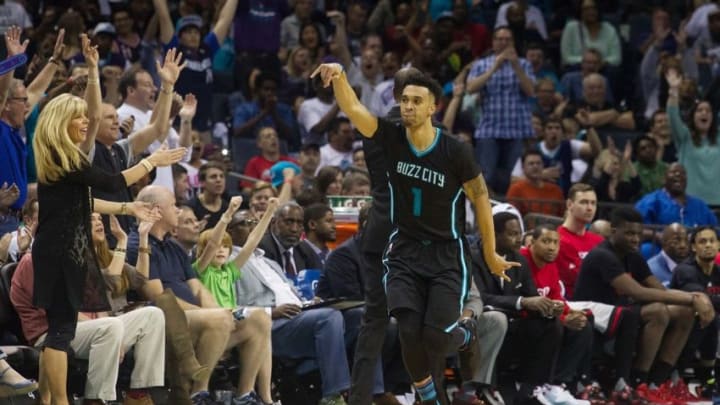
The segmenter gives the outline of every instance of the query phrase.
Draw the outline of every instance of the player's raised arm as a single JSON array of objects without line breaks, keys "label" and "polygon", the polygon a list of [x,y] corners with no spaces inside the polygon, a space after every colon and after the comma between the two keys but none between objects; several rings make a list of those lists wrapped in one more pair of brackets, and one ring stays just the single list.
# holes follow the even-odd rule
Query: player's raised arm
[{"label": "player's raised arm", "polygon": [[499,256],[496,252],[496,246],[494,229],[488,189],[482,174],[464,183],[463,188],[467,197],[473,204],[475,211],[475,216],[480,234],[482,239],[482,247],[483,255],[490,271],[494,274],[509,280],[509,278],[504,272],[512,267],[521,266],[516,262],[506,262],[503,257]]},{"label": "player's raised arm", "polygon": [[314,77],[319,74],[325,87],[332,84],[335,97],[340,108],[347,116],[351,121],[354,126],[364,137],[373,138],[378,126],[377,117],[373,116],[359,100],[349,83],[342,65],[335,63],[321,64],[310,76]]}]

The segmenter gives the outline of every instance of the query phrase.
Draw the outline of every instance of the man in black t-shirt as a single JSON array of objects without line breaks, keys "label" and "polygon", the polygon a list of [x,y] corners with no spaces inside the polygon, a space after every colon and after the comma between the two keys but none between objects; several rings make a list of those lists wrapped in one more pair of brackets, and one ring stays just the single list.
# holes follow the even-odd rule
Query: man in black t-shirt
[{"label": "man in black t-shirt", "polygon": [[198,220],[206,220],[206,224],[204,229],[212,229],[217,223],[222,215],[228,209],[229,201],[226,196],[226,188],[225,169],[223,165],[219,163],[211,161],[201,166],[199,170],[199,178],[202,190],[196,197],[188,201],[187,205],[192,208]]},{"label": "man in black t-shirt", "polygon": [[[694,254],[680,264],[674,269],[670,287],[690,292],[698,292],[705,293],[711,301],[716,311],[720,310],[720,269],[715,263],[715,258],[720,246],[716,232],[711,226],[700,226],[693,230],[690,239],[691,248]],[[696,350],[700,354],[699,365],[695,366],[695,373],[703,384],[711,379],[714,367],[716,376],[720,376],[720,368],[716,358],[720,321],[716,318],[707,328],[702,329],[696,324],[687,342],[684,352],[686,356],[691,356],[690,361],[695,361]]]},{"label": "man in black t-shirt", "polygon": [[697,312],[703,328],[715,318],[715,312],[706,294],[666,289],[652,274],[643,258],[638,252],[643,229],[641,215],[633,208],[622,207],[613,211],[611,218],[611,234],[608,239],[589,252],[583,261],[575,288],[574,299],[578,301],[595,301],[617,306],[629,306],[640,313],[642,328],[634,364],[631,385],[638,386],[639,390],[646,390],[645,381],[659,385],[667,380],[686,342],[694,321],[694,313]]},{"label": "man in black t-shirt", "polygon": [[323,64],[312,75],[320,74],[325,86],[332,85],[339,106],[362,135],[376,141],[384,150],[389,170],[391,219],[395,227],[385,251],[383,262],[387,271],[384,278],[389,311],[398,321],[404,361],[423,404],[437,404],[446,400],[445,396],[436,394],[432,373],[440,368],[450,344],[450,334],[457,325],[469,285],[468,247],[463,237],[464,213],[463,190],[475,206],[478,227],[483,236],[483,252],[491,272],[501,275],[516,263],[509,263],[495,253],[495,242],[487,187],[475,164],[472,151],[457,140],[441,133],[440,128],[434,128],[431,119],[442,90],[435,81],[423,75],[413,75],[405,81],[400,102],[402,125],[376,118],[359,102],[340,64]]}]

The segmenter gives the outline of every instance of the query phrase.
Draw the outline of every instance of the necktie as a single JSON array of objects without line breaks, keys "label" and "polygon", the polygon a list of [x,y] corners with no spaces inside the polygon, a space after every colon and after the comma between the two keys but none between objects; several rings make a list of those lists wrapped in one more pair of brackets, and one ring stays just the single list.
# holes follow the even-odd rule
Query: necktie
[{"label": "necktie", "polygon": [[287,276],[290,277],[294,277],[298,274],[297,273],[292,261],[292,253],[288,250],[287,249],[284,253],[285,263],[285,271]]}]

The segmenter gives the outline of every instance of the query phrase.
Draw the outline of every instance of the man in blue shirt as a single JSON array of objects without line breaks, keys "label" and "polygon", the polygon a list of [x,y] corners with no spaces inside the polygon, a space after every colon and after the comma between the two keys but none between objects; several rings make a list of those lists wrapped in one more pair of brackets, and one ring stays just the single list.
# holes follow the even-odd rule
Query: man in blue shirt
[{"label": "man in blue shirt", "polygon": [[198,15],[188,15],[179,19],[177,23],[177,30],[174,29],[168,9],[166,0],[153,0],[160,25],[160,39],[166,49],[177,48],[183,55],[187,66],[183,70],[175,86],[177,92],[183,96],[189,93],[194,94],[198,100],[197,107],[197,112],[193,120],[193,128],[201,132],[209,130],[211,126],[212,98],[213,85],[212,62],[214,56],[227,37],[239,0],[227,0],[219,14],[219,18],[208,34],[202,39],[201,34],[203,23],[202,17]]},{"label": "man in blue shirt", "polygon": [[664,187],[646,195],[636,203],[636,208],[642,215],[644,223],[649,224],[665,225],[677,222],[687,227],[693,227],[701,225],[717,226],[718,222],[717,218],[704,201],[698,198],[686,194],[687,176],[685,169],[680,163],[673,163],[668,167],[665,177]]},{"label": "man in blue shirt", "polygon": [[20,83],[11,87],[3,103],[4,107],[0,116],[0,186],[13,188],[13,193],[17,194],[17,198],[8,207],[0,206],[0,235],[17,230],[19,223],[19,214],[27,196],[27,190],[28,178],[26,161],[28,152],[28,148],[19,130],[23,127],[25,116],[29,110],[27,92],[24,85]]},{"label": "man in blue shirt", "polygon": [[482,115],[475,131],[475,156],[489,185],[495,192],[504,193],[509,185],[510,172],[522,153],[523,140],[532,137],[530,97],[534,96],[534,85],[535,79],[532,67],[527,60],[518,57],[514,47],[513,33],[506,27],[496,28],[493,34],[492,45],[493,54],[474,62],[468,75],[466,87],[468,93],[480,92],[482,101]]}]

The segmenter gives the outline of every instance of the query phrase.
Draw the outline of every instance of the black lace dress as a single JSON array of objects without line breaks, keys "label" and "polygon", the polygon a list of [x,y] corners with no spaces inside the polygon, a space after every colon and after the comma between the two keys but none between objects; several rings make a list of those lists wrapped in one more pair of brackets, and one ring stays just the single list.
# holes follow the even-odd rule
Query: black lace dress
[{"label": "black lace dress", "polygon": [[68,174],[53,184],[38,183],[39,223],[32,250],[32,255],[34,266],[34,287],[33,302],[36,307],[47,309],[51,306],[60,304],[69,305],[72,309],[89,312],[108,311],[110,307],[107,297],[104,279],[96,257],[91,234],[91,215],[93,208],[91,188],[95,188],[110,192],[127,187],[123,174],[111,174],[89,165],[82,169]]}]

